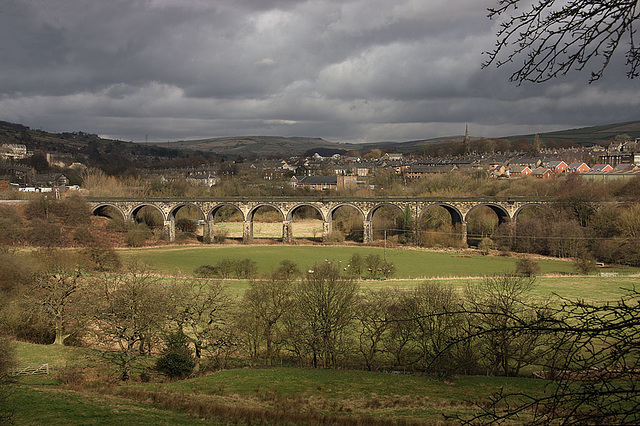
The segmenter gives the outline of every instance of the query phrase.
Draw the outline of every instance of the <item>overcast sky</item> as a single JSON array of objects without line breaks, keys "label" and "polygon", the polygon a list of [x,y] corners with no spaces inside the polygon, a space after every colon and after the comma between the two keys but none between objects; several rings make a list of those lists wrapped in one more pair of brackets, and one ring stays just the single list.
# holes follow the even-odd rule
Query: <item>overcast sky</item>
[{"label": "overcast sky", "polygon": [[635,120],[640,119],[640,81],[626,79],[622,58],[608,69],[603,80],[589,85],[587,72],[542,85],[509,83],[510,69],[482,68],[483,52],[493,47],[497,25],[486,17],[491,0],[0,0],[0,120],[15,122],[49,131],[83,131],[124,140],[157,141],[243,135],[316,136],[338,142],[400,141],[463,134],[467,123],[472,136],[492,137]]}]

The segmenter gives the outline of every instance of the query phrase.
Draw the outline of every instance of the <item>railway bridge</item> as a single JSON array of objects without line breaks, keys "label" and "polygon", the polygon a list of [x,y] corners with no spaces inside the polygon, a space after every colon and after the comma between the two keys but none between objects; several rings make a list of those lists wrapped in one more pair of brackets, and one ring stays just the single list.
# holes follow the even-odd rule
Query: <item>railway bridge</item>
[{"label": "railway bridge", "polygon": [[327,238],[332,231],[333,214],[339,208],[345,206],[351,207],[362,215],[363,225],[363,243],[370,243],[373,239],[372,219],[376,210],[384,206],[393,206],[401,212],[410,212],[413,223],[417,222],[428,209],[439,206],[447,210],[451,216],[451,224],[460,226],[465,244],[467,239],[467,221],[470,213],[478,207],[486,206],[495,212],[500,223],[516,221],[519,211],[528,206],[541,205],[553,202],[552,198],[514,197],[330,197],[286,196],[288,197],[232,197],[210,198],[87,198],[94,215],[103,215],[115,211],[126,221],[134,221],[138,212],[143,208],[148,206],[157,210],[163,218],[165,231],[170,241],[175,239],[175,219],[177,211],[186,206],[191,206],[200,213],[204,236],[212,239],[215,214],[220,209],[227,206],[237,209],[241,214],[243,223],[243,242],[250,242],[253,238],[253,221],[255,212],[262,207],[267,206],[276,210],[282,216],[282,241],[291,242],[294,236],[292,226],[293,215],[296,210],[304,206],[312,207],[318,211],[323,223],[323,239]]}]

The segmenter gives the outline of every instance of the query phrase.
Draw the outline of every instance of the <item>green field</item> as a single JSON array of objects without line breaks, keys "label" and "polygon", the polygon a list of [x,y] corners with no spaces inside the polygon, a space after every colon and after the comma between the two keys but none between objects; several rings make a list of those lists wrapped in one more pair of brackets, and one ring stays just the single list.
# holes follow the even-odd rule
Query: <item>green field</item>
[{"label": "green field", "polygon": [[[16,408],[15,416],[16,424],[191,424],[202,421],[187,415],[209,416],[208,424],[258,423],[280,424],[285,423],[305,424],[332,419],[331,425],[357,418],[366,425],[373,419],[426,423],[442,422],[444,415],[467,415],[475,412],[474,402],[483,400],[501,388],[510,391],[544,392],[547,381],[527,378],[464,376],[441,380],[424,376],[345,370],[297,368],[245,368],[219,371],[200,377],[173,382],[124,384],[116,382],[70,386],[63,385],[58,379],[66,367],[83,365],[86,359],[95,356],[89,349],[17,343],[18,364],[51,362],[54,366],[52,375],[21,378],[11,385],[11,400]],[[85,367],[84,374],[92,374],[86,370],[103,368],[90,363],[93,367]]]},{"label": "green field", "polygon": [[[278,265],[281,260],[288,259],[298,264],[301,270],[309,269],[315,262],[327,260],[340,261],[346,266],[353,253],[359,253],[365,256],[372,253],[385,257],[396,265],[395,278],[413,279],[418,278],[474,277],[491,275],[514,271],[517,259],[513,257],[492,256],[432,251],[421,249],[386,249],[375,247],[340,246],[309,246],[279,245],[236,245],[165,247],[138,249],[122,249],[117,251],[124,259],[136,259],[149,265],[154,269],[169,274],[191,275],[194,269],[205,264],[214,264],[222,258],[238,259],[249,258],[257,262],[259,273],[267,273]],[[540,274],[570,274],[574,271],[572,262],[552,259],[539,260]],[[622,272],[635,272],[635,269],[616,269]]]}]

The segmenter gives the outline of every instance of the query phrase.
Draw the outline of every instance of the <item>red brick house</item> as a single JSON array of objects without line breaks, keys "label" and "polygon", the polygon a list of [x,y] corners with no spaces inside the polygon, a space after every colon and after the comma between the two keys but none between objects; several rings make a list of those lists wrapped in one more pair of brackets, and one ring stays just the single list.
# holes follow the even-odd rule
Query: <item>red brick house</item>
[{"label": "red brick house", "polygon": [[570,173],[583,173],[587,172],[591,170],[589,166],[585,163],[584,162],[580,163],[576,162],[577,163],[571,163],[568,165],[567,172]]}]

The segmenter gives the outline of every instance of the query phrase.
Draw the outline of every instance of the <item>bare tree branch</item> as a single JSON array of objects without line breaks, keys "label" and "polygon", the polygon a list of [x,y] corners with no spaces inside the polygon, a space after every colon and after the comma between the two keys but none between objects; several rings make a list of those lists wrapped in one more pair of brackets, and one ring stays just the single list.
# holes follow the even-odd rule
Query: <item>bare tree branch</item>
[{"label": "bare tree branch", "polygon": [[590,82],[596,81],[601,77],[625,38],[629,38],[626,54],[627,77],[631,79],[639,77],[640,57],[639,47],[635,44],[634,23],[639,19],[638,0],[571,0],[567,1],[539,0],[528,2],[521,0],[497,0],[497,7],[488,9],[490,19],[504,19],[500,24],[494,49],[485,53],[489,58],[483,63],[483,67],[494,65],[498,68],[522,58],[522,65],[511,75],[510,80],[520,84],[526,81],[535,82],[544,82],[565,74],[572,70],[583,71],[588,63],[600,59],[599,65],[591,71]]}]

